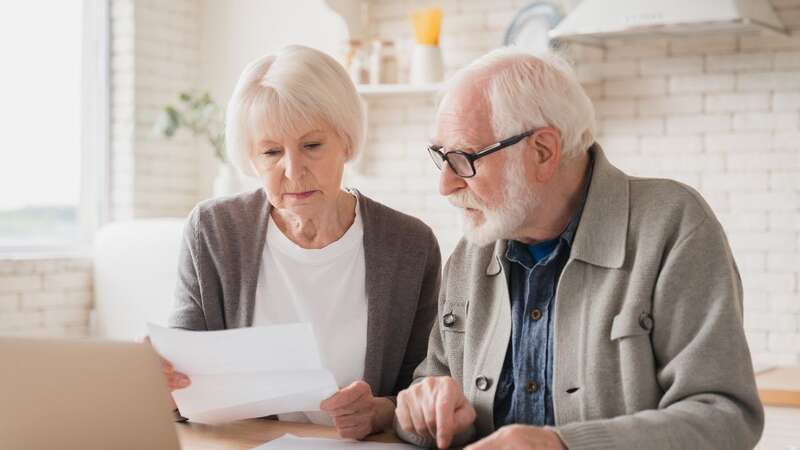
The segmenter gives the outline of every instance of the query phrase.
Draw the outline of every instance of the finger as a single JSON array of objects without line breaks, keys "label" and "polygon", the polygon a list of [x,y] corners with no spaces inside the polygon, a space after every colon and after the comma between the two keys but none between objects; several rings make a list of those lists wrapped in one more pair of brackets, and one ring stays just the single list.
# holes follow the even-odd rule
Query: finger
[{"label": "finger", "polygon": [[474,408],[465,400],[454,412],[453,419],[454,417],[454,433],[462,432],[463,431],[473,424],[476,418],[476,413]]},{"label": "finger", "polygon": [[367,395],[371,396],[371,389],[367,383],[359,380],[346,387],[341,389],[329,398],[324,400],[320,404],[320,409],[326,411],[338,409],[346,406],[358,400]]},{"label": "finger", "polygon": [[170,391],[174,391],[187,388],[190,385],[186,384],[178,383],[173,383],[168,386],[168,387]]},{"label": "finger", "polygon": [[353,414],[349,415],[341,416],[333,418],[334,425],[338,428],[349,428],[353,427],[362,426],[366,424],[369,425],[371,418],[369,414]]},{"label": "finger", "polygon": [[345,417],[349,416],[358,415],[364,412],[364,409],[338,408],[340,409],[335,409],[328,411],[324,411],[333,418],[340,417]]},{"label": "finger", "polygon": [[435,405],[436,417],[436,434],[437,446],[440,448],[448,448],[452,440],[454,432],[454,410],[452,398],[448,395],[443,395],[442,397],[438,398]]},{"label": "finger", "polygon": [[413,424],[410,415],[409,408],[408,391],[401,391],[397,398],[397,406],[395,409],[395,413],[399,426],[400,424],[401,429],[407,432],[413,432]]},{"label": "finger", "polygon": [[357,409],[345,408],[341,408],[333,410],[322,410],[327,412],[329,416],[333,418],[347,416],[357,414],[361,411]]},{"label": "finger", "polygon": [[336,409],[323,410],[331,416],[335,417],[353,414],[363,413],[373,409],[372,401],[375,397],[365,395],[351,403]]},{"label": "finger", "polygon": [[175,371],[177,372],[173,372],[173,377],[177,378],[178,379],[184,379],[187,381],[189,381],[189,377],[185,374],[180,372]]},{"label": "finger", "polygon": [[434,392],[430,390],[425,390],[422,412],[425,422],[427,434],[432,437],[436,436],[437,419],[435,405],[436,401]]},{"label": "finger", "polygon": [[428,428],[423,411],[424,407],[419,401],[415,403],[414,408],[410,408],[409,412],[412,424],[413,424],[413,432],[418,434],[427,438],[431,438],[433,436],[428,432]]},{"label": "finger", "polygon": [[169,376],[168,381],[169,386],[173,389],[179,389],[187,387],[191,384],[189,377],[185,375],[178,372],[176,372]]},{"label": "finger", "polygon": [[353,439],[360,440],[369,435],[370,429],[362,425],[360,426],[341,428],[337,427],[337,431],[340,437],[347,439]]}]

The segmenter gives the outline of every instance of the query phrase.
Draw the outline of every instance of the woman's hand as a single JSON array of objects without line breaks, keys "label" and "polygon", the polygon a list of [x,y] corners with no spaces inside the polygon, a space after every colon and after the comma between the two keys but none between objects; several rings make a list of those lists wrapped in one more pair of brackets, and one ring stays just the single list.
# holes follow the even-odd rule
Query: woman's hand
[{"label": "woman's hand", "polygon": [[[162,366],[162,370],[164,374],[168,388],[171,392],[175,390],[184,388],[189,386],[191,382],[188,376],[182,373],[175,371],[173,365],[167,360],[159,356]],[[149,336],[144,336],[144,342],[150,344]],[[170,398],[173,402],[173,407],[175,407],[174,402],[171,395]]]},{"label": "woman's hand", "polygon": [[370,434],[382,431],[391,425],[394,413],[394,404],[388,399],[380,397],[373,397],[370,386],[365,381],[357,381],[343,388],[320,404],[320,409],[330,415],[339,434],[343,438],[362,439]]}]

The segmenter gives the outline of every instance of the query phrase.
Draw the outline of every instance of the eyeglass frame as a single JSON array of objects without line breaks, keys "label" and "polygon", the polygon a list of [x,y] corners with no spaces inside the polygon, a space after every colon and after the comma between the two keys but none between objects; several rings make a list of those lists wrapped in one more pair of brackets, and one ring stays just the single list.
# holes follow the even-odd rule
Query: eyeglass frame
[{"label": "eyeglass frame", "polygon": [[[462,178],[471,178],[475,176],[477,172],[474,163],[477,160],[503,149],[511,146],[534,134],[539,129],[533,129],[505,139],[482,148],[473,153],[465,152],[461,150],[452,150],[442,153],[441,149],[445,147],[438,145],[431,145],[427,147],[429,155],[438,169],[442,171],[445,161],[449,165],[454,174]],[[468,162],[472,171],[471,175],[466,176],[458,174],[454,169],[448,158],[449,155],[454,153],[463,156]],[[433,154],[435,152],[441,157],[442,165],[439,165]]]}]

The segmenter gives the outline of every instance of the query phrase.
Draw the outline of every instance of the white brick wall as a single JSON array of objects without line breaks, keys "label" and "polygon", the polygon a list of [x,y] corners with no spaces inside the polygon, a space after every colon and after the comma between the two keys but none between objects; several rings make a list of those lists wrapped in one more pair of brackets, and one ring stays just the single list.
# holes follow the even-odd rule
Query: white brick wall
[{"label": "white brick wall", "polygon": [[[800,19],[800,0],[775,0],[774,7],[793,31],[790,37],[725,35],[612,43],[605,51],[579,49],[573,52],[578,76],[595,102],[601,135],[597,138],[615,164],[634,175],[670,177],[698,188],[715,210],[728,235],[742,273],[745,295],[746,328],[755,359],[761,363],[800,363]],[[423,126],[432,122],[434,105],[431,97],[404,98],[388,97],[370,99],[370,142],[363,160],[364,174],[349,174],[347,182],[379,200],[423,219],[434,228],[446,257],[461,234],[454,212],[438,197],[436,173],[424,150],[427,131]],[[504,29],[524,1],[484,2],[476,0],[438,2],[444,9],[442,48],[448,73],[498,45]],[[429,5],[425,0],[392,1],[370,1],[371,34],[399,42],[401,81],[407,72],[412,30],[406,12]]]},{"label": "white brick wall", "polygon": [[89,318],[92,305],[91,260],[84,258],[54,258],[28,259],[0,259],[0,335],[73,336],[88,336]]},{"label": "white brick wall", "polygon": [[184,217],[199,199],[198,166],[197,152],[208,150],[183,132],[169,142],[153,134],[153,125],[162,106],[175,102],[179,92],[197,88],[198,70],[200,63],[200,2],[193,0],[178,0],[167,2],[148,0],[113,0],[111,4],[112,29],[112,107],[111,214],[114,219],[173,216]]}]

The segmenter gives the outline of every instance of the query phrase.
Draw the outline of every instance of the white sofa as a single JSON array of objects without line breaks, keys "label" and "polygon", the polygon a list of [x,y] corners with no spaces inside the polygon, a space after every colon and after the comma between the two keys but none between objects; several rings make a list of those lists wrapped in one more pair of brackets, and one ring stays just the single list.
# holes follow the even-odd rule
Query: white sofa
[{"label": "white sofa", "polygon": [[165,324],[173,303],[177,272],[178,254],[180,247],[185,219],[146,219],[112,223],[102,228],[96,236],[94,248],[94,286],[95,310],[92,322],[92,336],[124,340],[138,339],[146,334],[146,322]]}]

